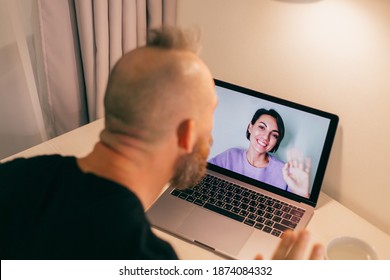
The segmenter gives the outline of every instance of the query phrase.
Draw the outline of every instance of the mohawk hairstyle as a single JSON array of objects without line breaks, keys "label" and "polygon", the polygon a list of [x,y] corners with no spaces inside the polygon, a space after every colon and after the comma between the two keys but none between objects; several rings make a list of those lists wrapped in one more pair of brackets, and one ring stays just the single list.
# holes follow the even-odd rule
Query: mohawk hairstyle
[{"label": "mohawk hairstyle", "polygon": [[147,46],[152,47],[167,49],[171,49],[180,50],[190,51],[196,54],[200,51],[200,34],[199,30],[185,30],[180,28],[172,27],[163,27],[159,29],[151,29],[148,35]]}]

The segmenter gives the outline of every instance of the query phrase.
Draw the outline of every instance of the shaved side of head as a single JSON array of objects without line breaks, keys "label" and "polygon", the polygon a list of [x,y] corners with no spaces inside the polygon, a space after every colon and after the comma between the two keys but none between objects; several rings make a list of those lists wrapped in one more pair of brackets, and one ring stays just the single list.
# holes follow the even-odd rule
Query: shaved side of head
[{"label": "shaved side of head", "polygon": [[199,46],[196,34],[178,29],[165,28],[160,30],[155,30],[151,32],[147,46],[134,50],[123,56],[113,68],[108,84],[105,97],[105,114],[106,130],[111,134],[121,134],[139,139],[148,142],[155,142],[172,132],[172,131],[183,118],[194,118],[200,111],[204,97],[201,90],[205,83],[210,82],[210,77],[205,78],[205,72],[209,74],[208,69],[196,55]]}]

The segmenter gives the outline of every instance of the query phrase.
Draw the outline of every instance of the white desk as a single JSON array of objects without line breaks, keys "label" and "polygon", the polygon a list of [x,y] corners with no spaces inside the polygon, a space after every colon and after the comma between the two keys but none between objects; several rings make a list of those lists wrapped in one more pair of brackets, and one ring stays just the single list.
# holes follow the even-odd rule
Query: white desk
[{"label": "white desk", "polygon": [[[371,244],[376,250],[380,259],[390,260],[390,236],[372,225],[368,222],[322,192],[314,215],[308,226],[312,236],[311,243],[318,242],[326,244],[335,237],[343,235],[348,235],[360,238]],[[52,154],[56,153],[64,155],[84,156],[90,152],[97,141],[104,124],[102,119],[94,122],[43,143],[0,161],[3,162],[16,157],[29,157],[44,154]],[[178,255],[180,259],[220,259],[222,258],[211,252],[177,238],[154,228],[155,233],[163,239],[171,243]],[[260,247],[258,252],[261,253]]]}]

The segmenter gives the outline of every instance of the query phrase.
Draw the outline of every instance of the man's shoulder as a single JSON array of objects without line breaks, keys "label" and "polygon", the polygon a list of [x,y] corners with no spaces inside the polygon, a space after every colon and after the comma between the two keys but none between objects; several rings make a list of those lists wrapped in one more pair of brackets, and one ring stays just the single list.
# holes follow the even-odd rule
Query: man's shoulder
[{"label": "man's shoulder", "polygon": [[54,154],[52,155],[40,155],[32,157],[27,158],[21,157],[17,158],[1,163],[0,162],[0,167],[3,168],[14,166],[33,165],[42,164],[51,165],[51,164],[59,162],[74,161],[75,157],[67,156],[63,156],[58,154]]},{"label": "man's shoulder", "polygon": [[[100,244],[101,254],[102,258],[117,259],[176,259],[177,257],[171,246],[166,242],[158,237],[151,231],[150,224],[144,212],[144,210],[140,202],[134,194],[128,194],[130,195],[119,197],[117,195],[115,200],[107,201],[103,210],[95,209],[96,215],[90,218],[90,223],[89,227],[96,227],[95,234],[95,240],[101,240]],[[103,242],[106,240],[111,240],[110,243]],[[105,231],[106,228],[115,230]]]},{"label": "man's shoulder", "polygon": [[39,174],[43,172],[47,175],[51,173],[49,172],[61,166],[74,166],[76,163],[75,157],[67,157],[55,154],[57,155],[44,155],[36,156],[28,158],[18,158],[7,161],[0,164],[0,176],[11,176],[15,179],[15,174],[20,174],[20,176],[29,174],[31,175],[35,174]]}]

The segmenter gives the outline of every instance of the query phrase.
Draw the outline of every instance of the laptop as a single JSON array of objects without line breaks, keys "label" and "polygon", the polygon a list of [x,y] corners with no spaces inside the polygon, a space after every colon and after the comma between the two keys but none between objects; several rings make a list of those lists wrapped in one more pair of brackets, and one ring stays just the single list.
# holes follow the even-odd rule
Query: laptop
[{"label": "laptop", "polygon": [[[215,80],[215,86],[218,102],[214,117],[213,142],[208,160],[207,171],[201,182],[184,190],[175,189],[168,187],[146,213],[149,220],[154,227],[231,259],[252,259],[260,252],[266,259],[270,259],[285,230],[289,229],[296,230],[305,228],[313,215],[320,192],[338,123],[337,115],[219,80]],[[240,169],[235,167],[243,157],[244,165],[246,152],[251,144],[247,137],[248,126],[257,109],[273,110],[277,112],[283,121],[284,135],[276,151],[268,153],[273,162],[277,163],[268,179],[256,178],[244,168]],[[309,196],[294,191],[285,181],[281,183],[282,173],[280,167],[290,160],[293,153],[298,154],[294,159],[305,159],[299,167],[307,172]],[[228,150],[233,151],[233,157],[226,156],[222,161],[214,160]],[[267,167],[259,168],[259,172],[266,172],[271,163],[270,159]],[[309,173],[306,167],[302,166],[310,163]]]}]

